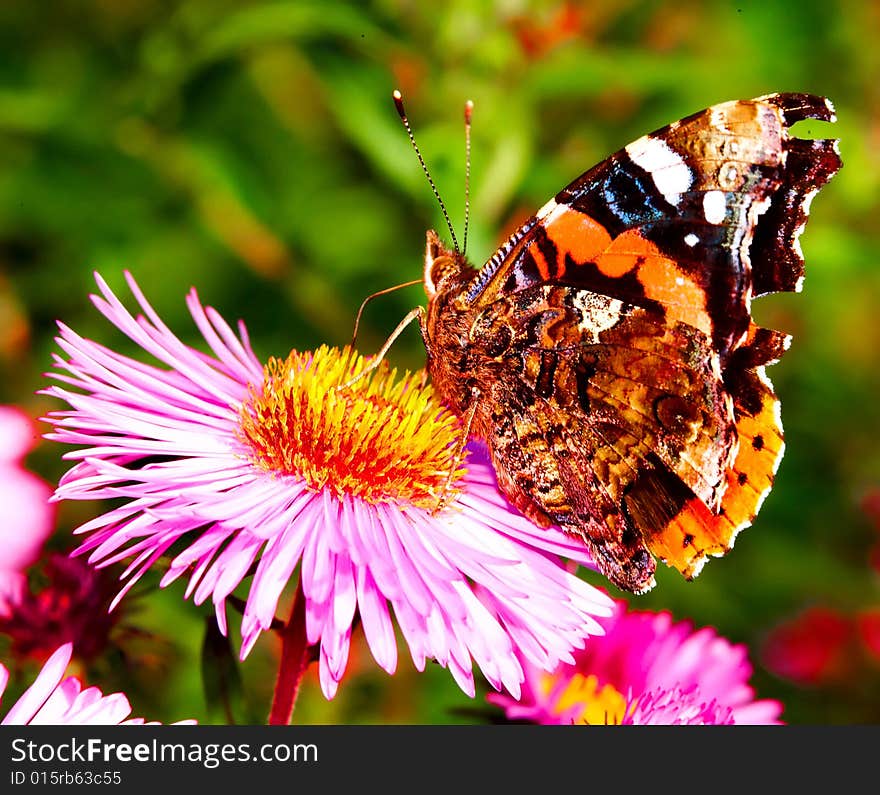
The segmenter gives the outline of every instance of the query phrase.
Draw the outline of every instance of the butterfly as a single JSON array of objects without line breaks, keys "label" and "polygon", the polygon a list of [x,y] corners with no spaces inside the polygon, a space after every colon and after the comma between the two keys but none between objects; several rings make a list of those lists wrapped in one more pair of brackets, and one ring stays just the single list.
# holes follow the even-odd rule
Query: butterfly
[{"label": "butterfly", "polygon": [[556,525],[583,540],[601,572],[620,589],[639,594],[654,587],[657,557],[690,579],[698,574],[708,557],[727,554],[738,532],[752,523],[773,482],[784,449],[779,400],[764,370],[789,347],[787,334],[756,325],[749,310],[753,298],[767,293],[800,290],[805,268],[799,241],[813,196],[842,167],[837,141],[793,138],[787,128],[803,119],[836,120],[829,100],[808,94],[780,93],[715,105],[636,140],[577,178],[521,225],[479,270],[457,248],[449,249],[434,231],[428,231],[423,277],[429,305],[420,317],[429,375],[442,400],[461,417],[467,435],[486,443],[502,492],[515,507],[540,526]]}]

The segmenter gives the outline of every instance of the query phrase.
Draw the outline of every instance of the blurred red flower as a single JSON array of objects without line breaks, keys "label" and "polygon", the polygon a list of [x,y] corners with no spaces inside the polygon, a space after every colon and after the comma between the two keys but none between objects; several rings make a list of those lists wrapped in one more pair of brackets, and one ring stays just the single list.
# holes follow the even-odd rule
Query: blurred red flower
[{"label": "blurred red flower", "polygon": [[565,42],[577,38],[588,27],[584,9],[573,3],[566,2],[557,7],[546,20],[538,20],[534,12],[526,16],[516,18],[513,22],[514,32],[524,53],[531,58],[537,58]]},{"label": "blurred red flower", "polygon": [[880,605],[863,610],[856,616],[856,623],[859,638],[867,654],[872,658],[875,663],[880,662]]},{"label": "blurred red flower", "polygon": [[827,683],[843,676],[851,663],[851,654],[854,637],[854,626],[851,618],[833,609],[824,607],[813,607],[804,611],[793,619],[776,627],[767,637],[763,646],[762,656],[765,666],[775,674],[803,685],[815,685]]},{"label": "blurred red flower", "polygon": [[33,658],[42,661],[64,643],[72,642],[80,659],[93,660],[107,648],[110,632],[125,613],[118,608],[110,613],[109,608],[118,586],[115,575],[106,570],[94,569],[85,560],[51,552],[33,570],[28,584],[8,601],[9,615],[0,616],[0,631],[11,639],[12,654],[17,659]]}]

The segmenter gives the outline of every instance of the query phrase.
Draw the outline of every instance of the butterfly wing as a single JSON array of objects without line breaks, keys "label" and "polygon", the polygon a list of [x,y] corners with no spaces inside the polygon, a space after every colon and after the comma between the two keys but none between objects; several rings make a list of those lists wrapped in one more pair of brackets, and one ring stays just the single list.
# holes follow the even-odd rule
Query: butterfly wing
[{"label": "butterfly wing", "polygon": [[724,495],[716,511],[710,510],[704,502],[685,491],[665,473],[657,471],[643,480],[636,512],[636,521],[651,552],[690,579],[698,574],[709,555],[722,556],[730,550],[738,533],[752,523],[771,488],[784,451],[784,444],[779,401],[763,367],[777,360],[788,346],[789,339],[786,335],[751,324],[747,338],[734,353],[727,368],[725,381],[733,402],[735,423],[736,449],[735,458],[725,472]]},{"label": "butterfly wing", "polygon": [[467,289],[467,298],[477,307],[540,283],[561,283],[608,295],[636,306],[661,308],[672,321],[684,322],[709,334],[723,359],[745,338],[750,324],[749,302],[754,294],[799,289],[804,263],[798,242],[813,196],[841,166],[836,141],[792,139],[786,127],[802,119],[834,120],[833,109],[826,99],[804,94],[777,94],[753,100],[728,102],[714,106],[637,140],[576,179],[523,225],[493,256]]},{"label": "butterfly wing", "polygon": [[429,317],[451,321],[444,337],[468,340],[457,367],[436,359],[432,374],[463,407],[471,393],[490,409],[478,414],[477,433],[489,442],[502,491],[535,521],[554,521],[585,538],[603,571],[621,587],[638,592],[652,585],[653,553],[691,578],[709,555],[724,555],[740,530],[752,521],[771,486],[783,449],[779,402],[764,371],[787,347],[787,336],[755,325],[749,305],[754,295],[800,288],[804,262],[798,242],[813,196],[841,166],[836,141],[793,139],[786,128],[802,119],[834,120],[829,101],[806,94],[777,94],[756,99],[719,104],[639,139],[572,182],[523,225],[474,276],[461,268],[463,282],[429,306]]},{"label": "butterfly wing", "polygon": [[585,538],[603,572],[619,586],[639,593],[652,585],[653,564],[628,501],[631,490],[650,472],[671,473],[695,500],[717,508],[724,493],[726,471],[734,453],[734,421],[732,401],[721,383],[718,356],[706,334],[683,323],[670,324],[658,311],[633,306],[586,290],[559,285],[538,285],[520,293],[515,303],[502,299],[482,311],[470,331],[470,349],[476,372],[494,372],[479,403],[499,409],[477,415],[476,432],[488,441],[501,488],[514,504],[533,518],[543,517]]}]

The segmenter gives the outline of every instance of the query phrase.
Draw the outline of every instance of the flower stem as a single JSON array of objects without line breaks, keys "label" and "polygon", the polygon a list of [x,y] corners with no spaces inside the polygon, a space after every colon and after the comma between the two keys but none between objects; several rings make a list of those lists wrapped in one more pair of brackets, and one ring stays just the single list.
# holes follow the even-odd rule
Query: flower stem
[{"label": "flower stem", "polygon": [[280,632],[282,643],[280,664],[268,721],[268,725],[289,725],[291,720],[301,681],[310,661],[309,648],[306,635],[305,610],[305,600],[300,581],[297,586],[289,620]]}]

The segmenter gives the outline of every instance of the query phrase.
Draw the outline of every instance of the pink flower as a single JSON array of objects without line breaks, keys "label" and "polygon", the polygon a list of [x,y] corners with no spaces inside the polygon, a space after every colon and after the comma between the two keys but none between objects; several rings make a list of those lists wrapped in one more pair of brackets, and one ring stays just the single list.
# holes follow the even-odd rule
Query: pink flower
[{"label": "pink flower", "polygon": [[[81,681],[73,676],[63,677],[72,656],[72,644],[65,644],[58,648],[50,657],[34,682],[11,708],[0,723],[4,725],[101,725],[144,724],[143,718],[128,718],[131,712],[130,703],[124,694],[116,693],[106,696],[96,687],[83,688]],[[3,696],[9,679],[9,670],[0,663],[0,700]]]},{"label": "pink flower", "polygon": [[732,725],[736,723],[732,709],[728,706],[724,706],[714,699],[707,702],[695,685],[685,689],[675,687],[670,689],[660,688],[643,694],[636,698],[630,698],[621,721],[622,725]]},{"label": "pink flower", "polygon": [[489,701],[504,708],[508,718],[545,724],[588,723],[659,724],[777,724],[782,708],[780,702],[768,700],[756,701],[748,680],[753,671],[744,646],[732,644],[707,627],[694,631],[688,622],[674,623],[669,612],[628,611],[625,601],[617,601],[613,616],[599,620],[607,634],[591,640],[571,664],[563,664],[550,674],[529,666],[521,700],[498,694],[489,695]]},{"label": "pink flower", "polygon": [[[348,384],[366,366],[362,357],[325,348],[260,364],[241,324],[236,335],[214,309],[203,307],[192,290],[186,304],[212,355],[185,345],[164,325],[129,275],[128,283],[144,314],[133,318],[99,276],[95,305],[107,319],[161,364],[144,364],[82,337],[62,324],[58,342],[68,358],[57,357],[55,378],[71,387],[52,386],[47,392],[67,402],[72,410],[52,413],[53,439],[80,447],[65,456],[78,461],[63,478],[55,495],[60,499],[123,499],[123,503],[76,530],[86,538],[79,550],[98,566],[129,559],[126,590],[173,546],[176,550],[161,586],[188,575],[187,594],[198,604],[211,597],[220,629],[227,631],[226,599],[246,578],[251,578],[242,620],[242,659],[275,618],[278,601],[297,569],[304,595],[307,642],[320,645],[320,682],[325,695],[332,698],[345,668],[356,611],[375,661],[390,674],[398,665],[392,613],[418,669],[431,657],[449,669],[463,690],[474,695],[473,660],[493,686],[518,695],[524,675],[521,662],[550,669],[600,629],[592,616],[609,614],[611,603],[605,595],[567,571],[559,556],[590,563],[582,544],[559,531],[535,528],[499,496],[491,466],[479,449],[471,452],[463,472],[452,458],[459,425],[414,375],[398,379],[386,367]],[[434,511],[443,494],[451,498],[443,511]]]},{"label": "pink flower", "polygon": [[23,571],[37,559],[44,543],[54,528],[54,507],[50,504],[51,488],[39,478],[21,466],[21,461],[33,445],[36,436],[32,422],[23,412],[13,406],[0,406],[0,503],[3,507],[3,520],[0,524],[0,615],[8,614],[10,609],[8,602],[18,596],[27,583]]}]

